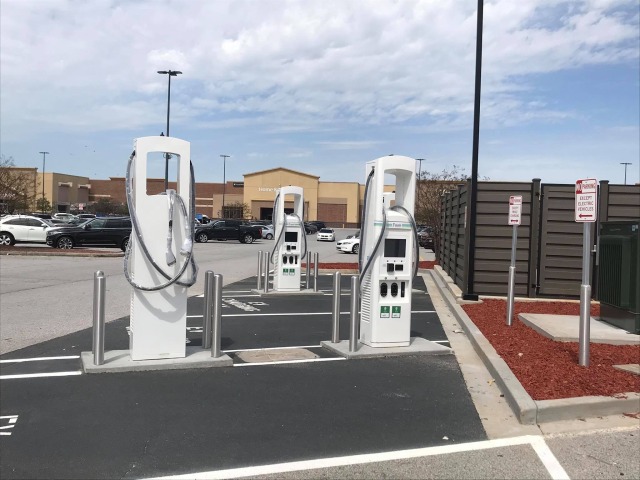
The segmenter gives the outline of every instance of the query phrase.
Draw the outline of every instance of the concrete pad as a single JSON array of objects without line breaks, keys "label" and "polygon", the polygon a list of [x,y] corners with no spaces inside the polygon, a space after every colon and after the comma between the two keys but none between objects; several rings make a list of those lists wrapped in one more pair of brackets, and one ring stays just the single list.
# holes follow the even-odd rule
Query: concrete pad
[{"label": "concrete pad", "polygon": [[637,375],[640,375],[640,364],[629,364],[625,365],[613,365],[613,368],[619,370],[623,371]]},{"label": "concrete pad", "polygon": [[236,357],[245,362],[250,363],[258,363],[282,361],[298,360],[313,359],[318,357],[318,355],[306,349],[294,348],[289,349],[266,350],[255,350],[236,353]]},{"label": "concrete pad", "polygon": [[233,366],[233,361],[228,355],[224,354],[217,358],[211,358],[211,350],[206,350],[199,347],[186,347],[186,358],[132,361],[129,350],[119,350],[105,351],[103,365],[94,365],[92,352],[81,352],[81,358],[84,373],[113,373],[139,371],[168,370],[221,367]]},{"label": "concrete pad", "polygon": [[406,347],[379,347],[375,348],[359,343],[355,352],[349,352],[349,341],[345,340],[335,343],[328,341],[320,342],[323,347],[348,359],[384,357],[391,356],[426,355],[434,355],[453,354],[452,349],[419,337],[412,337],[410,345]]},{"label": "concrete pad", "polygon": [[[542,314],[522,313],[517,316],[524,323],[548,338],[556,341],[567,342],[577,342],[579,335],[579,316],[571,315],[552,315]],[[590,342],[595,343],[618,345],[640,345],[640,335],[631,334],[623,330],[591,317],[590,326]]]}]

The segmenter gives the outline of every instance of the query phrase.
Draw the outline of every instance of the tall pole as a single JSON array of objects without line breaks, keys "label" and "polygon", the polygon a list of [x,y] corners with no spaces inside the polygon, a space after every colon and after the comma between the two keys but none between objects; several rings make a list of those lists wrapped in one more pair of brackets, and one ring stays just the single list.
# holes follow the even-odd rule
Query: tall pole
[{"label": "tall pole", "polygon": [[[42,154],[43,154],[43,160],[42,181],[42,200],[43,198],[42,205],[43,210],[44,208],[45,188],[45,176],[44,178],[45,171],[46,155],[50,152],[46,152],[42,151],[44,152],[38,152]],[[625,173],[625,177],[626,179],[626,175]]]},{"label": "tall pole", "polygon": [[[419,169],[417,177],[418,182],[417,185],[417,192],[416,199],[418,203],[419,208],[420,207],[419,200],[420,202],[421,182],[421,175],[422,167],[421,169],[422,161],[425,159],[421,158],[417,158],[419,159],[415,159],[419,162]],[[421,212],[421,208],[419,211],[416,207],[416,211]]]},{"label": "tall pole", "polygon": [[[166,136],[169,137],[170,135],[170,103],[171,81],[171,77],[176,76],[183,73],[180,71],[166,70],[168,71],[158,71],[157,74],[166,74],[168,77],[168,93],[167,108],[166,131]],[[168,188],[168,163],[169,165],[170,154],[167,152],[165,155],[165,192]]]},{"label": "tall pole", "polygon": [[467,264],[468,272],[468,280],[466,288],[467,291],[463,298],[467,300],[478,300],[478,295],[474,293],[475,251],[477,196],[477,190],[479,138],[480,116],[481,90],[482,50],[483,16],[483,0],[478,0],[477,13],[476,65],[475,72],[474,124],[473,129],[473,146],[472,161],[471,184],[471,191],[469,197],[469,256]]},{"label": "tall pole", "polygon": [[624,165],[624,185],[628,184],[627,183],[627,166],[633,164],[630,162],[620,162],[621,165]]},{"label": "tall pole", "polygon": [[226,190],[226,158],[228,158],[231,156],[223,154],[219,156],[223,158],[223,188],[222,209],[222,218],[225,218],[224,215],[225,198]]}]

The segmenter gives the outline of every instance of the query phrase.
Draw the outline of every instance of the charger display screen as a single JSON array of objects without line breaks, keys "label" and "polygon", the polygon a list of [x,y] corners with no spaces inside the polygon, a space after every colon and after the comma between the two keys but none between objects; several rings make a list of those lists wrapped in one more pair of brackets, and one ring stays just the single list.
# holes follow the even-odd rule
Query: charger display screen
[{"label": "charger display screen", "polygon": [[406,257],[406,239],[385,239],[384,254],[385,257]]},{"label": "charger display screen", "polygon": [[297,242],[298,238],[298,233],[296,232],[285,232],[285,242],[290,242],[294,243]]}]

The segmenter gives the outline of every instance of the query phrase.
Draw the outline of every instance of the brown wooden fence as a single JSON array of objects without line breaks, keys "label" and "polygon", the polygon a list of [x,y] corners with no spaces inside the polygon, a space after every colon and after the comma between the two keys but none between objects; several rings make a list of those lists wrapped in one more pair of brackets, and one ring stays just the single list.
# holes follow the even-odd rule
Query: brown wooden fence
[{"label": "brown wooden fence", "polygon": [[[441,223],[439,249],[437,255],[439,263],[463,293],[473,294],[506,296],[511,251],[512,227],[507,224],[508,200],[511,195],[521,195],[523,199],[522,223],[518,228],[516,263],[515,295],[530,297],[578,297],[581,280],[582,238],[582,227],[574,221],[574,185],[542,184],[539,178],[529,182],[478,182],[478,196],[476,226],[476,248],[474,265],[469,265],[469,220],[466,215],[468,193],[471,187],[470,181],[444,195],[441,204]],[[594,224],[591,236],[597,246],[600,221],[635,220],[640,218],[640,185],[610,185],[608,181],[600,181],[598,223]],[[468,276],[471,268],[475,269],[473,290],[468,292]],[[595,280],[599,260],[594,249],[593,276]],[[597,283],[592,281],[594,296],[597,299]]]}]

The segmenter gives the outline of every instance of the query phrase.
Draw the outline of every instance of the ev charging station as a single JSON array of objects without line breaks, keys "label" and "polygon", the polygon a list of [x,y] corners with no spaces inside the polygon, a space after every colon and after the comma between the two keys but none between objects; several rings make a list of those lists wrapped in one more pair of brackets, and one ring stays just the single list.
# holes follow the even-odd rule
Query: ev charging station
[{"label": "ev charging station", "polygon": [[[125,275],[132,286],[130,318],[130,354],[132,360],[145,360],[186,357],[186,329],[187,289],[196,282],[197,269],[193,256],[193,243],[195,206],[194,177],[190,157],[190,143],[177,138],[160,136],[138,138],[134,142],[134,150],[128,163],[126,180],[127,200],[132,223],[132,233],[125,255]],[[178,158],[177,190],[169,189],[157,195],[148,195],[147,190],[147,177],[148,155],[155,152],[165,152]]]},{"label": "ev charging station", "polygon": [[[398,347],[410,345],[412,290],[413,277],[417,274],[419,260],[417,230],[414,218],[414,207],[416,180],[415,159],[403,156],[386,156],[367,163],[366,168],[367,177],[365,191],[360,249],[359,253],[361,302],[360,331],[360,342],[371,347]],[[395,176],[395,193],[384,192],[385,176]],[[395,205],[390,205],[395,199]]]},{"label": "ev charging station", "polygon": [[[304,196],[302,187],[294,186],[285,186],[276,191],[273,210],[274,237],[276,241],[270,259],[274,269],[274,292],[299,292],[301,288],[301,270],[302,260],[307,253],[307,245],[303,221],[304,211]],[[285,200],[286,196],[292,196],[294,204],[293,213],[285,214]]]}]

